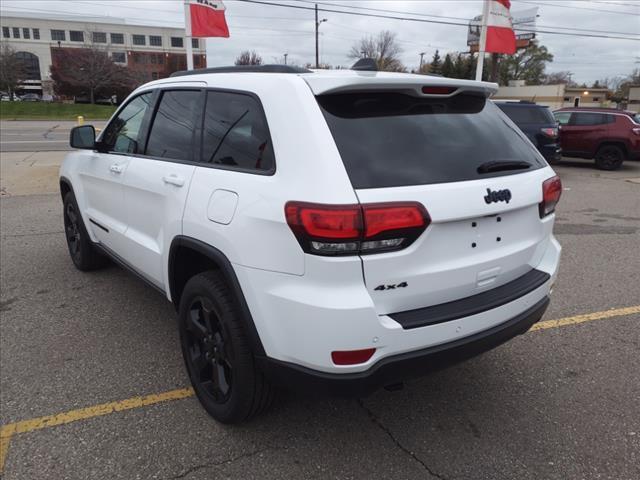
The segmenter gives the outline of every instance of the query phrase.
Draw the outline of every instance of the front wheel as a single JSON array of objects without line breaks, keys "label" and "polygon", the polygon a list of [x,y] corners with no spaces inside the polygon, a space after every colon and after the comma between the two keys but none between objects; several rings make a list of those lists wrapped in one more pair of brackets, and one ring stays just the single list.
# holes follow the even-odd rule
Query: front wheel
[{"label": "front wheel", "polygon": [[242,314],[233,295],[220,272],[208,271],[193,277],[187,282],[180,301],[179,316],[181,345],[184,359],[191,382],[198,398],[205,409],[212,417],[223,423],[238,423],[266,410],[273,403],[274,389],[261,372],[257,369],[242,322]]},{"label": "front wheel", "polygon": [[97,269],[103,267],[108,263],[108,259],[98,252],[91,241],[84,224],[74,195],[71,191],[64,196],[63,205],[63,215],[66,239],[69,253],[74,264],[80,271],[88,271]]},{"label": "front wheel", "polygon": [[606,145],[601,147],[596,154],[595,161],[597,168],[604,170],[615,170],[620,168],[624,160],[625,156],[624,151],[619,147],[615,145]]}]

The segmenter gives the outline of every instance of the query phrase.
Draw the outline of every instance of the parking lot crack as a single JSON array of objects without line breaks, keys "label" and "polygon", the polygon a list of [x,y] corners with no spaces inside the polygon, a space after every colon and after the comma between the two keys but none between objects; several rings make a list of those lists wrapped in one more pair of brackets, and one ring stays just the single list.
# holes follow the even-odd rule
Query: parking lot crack
[{"label": "parking lot crack", "polygon": [[430,467],[419,457],[413,452],[406,447],[398,440],[390,429],[385,425],[382,422],[375,414],[372,410],[365,406],[363,400],[359,399],[357,401],[359,405],[367,414],[372,423],[373,423],[384,432],[392,441],[398,449],[418,463],[433,477],[443,480],[447,480],[446,477],[436,472]]},{"label": "parking lot crack", "polygon": [[232,464],[238,461],[253,457],[269,451],[282,449],[283,448],[269,447],[256,450],[238,455],[224,460],[212,462],[208,462],[190,467],[183,472],[170,478],[170,480],[184,479],[194,473],[204,469],[214,468],[219,466]]}]

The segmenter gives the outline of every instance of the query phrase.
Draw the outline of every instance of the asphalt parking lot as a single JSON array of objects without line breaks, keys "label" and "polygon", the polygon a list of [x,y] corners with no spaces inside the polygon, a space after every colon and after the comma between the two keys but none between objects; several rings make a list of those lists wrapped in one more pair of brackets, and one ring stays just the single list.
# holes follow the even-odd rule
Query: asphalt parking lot
[{"label": "asphalt parking lot", "polygon": [[[57,193],[34,194],[33,189],[21,189],[19,180],[0,200],[0,468],[3,479],[184,478],[230,478],[559,479],[640,479],[640,169],[640,162],[628,163],[618,172],[595,171],[589,162],[569,161],[556,168],[566,187],[558,210],[556,234],[564,249],[561,270],[550,307],[540,327],[476,359],[407,384],[400,392],[381,391],[365,399],[313,399],[284,395],[269,414],[241,426],[223,427],[208,417],[192,395],[181,357],[173,308],[162,296],[116,266],[88,274],[76,271],[68,257],[62,227],[61,202]],[[55,179],[49,179],[42,192],[55,192]]]}]

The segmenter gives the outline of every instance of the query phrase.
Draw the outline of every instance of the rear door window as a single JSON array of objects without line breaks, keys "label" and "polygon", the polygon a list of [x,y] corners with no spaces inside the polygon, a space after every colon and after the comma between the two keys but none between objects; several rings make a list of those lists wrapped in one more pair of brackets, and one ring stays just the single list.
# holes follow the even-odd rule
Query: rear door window
[{"label": "rear door window", "polygon": [[578,112],[574,112],[572,119],[572,125],[579,126],[586,126],[603,125],[608,123],[608,115],[604,114],[596,113]]},{"label": "rear door window", "polygon": [[498,104],[498,106],[513,122],[519,125],[522,124],[554,124],[555,122],[554,118],[549,109],[537,106],[519,106],[504,104]]},{"label": "rear door window", "polygon": [[199,90],[176,90],[174,91],[164,91],[157,109],[150,132],[146,151],[146,155],[155,157],[171,159],[191,161],[193,157],[194,134],[199,116],[202,94]]},{"label": "rear door window", "polygon": [[275,168],[274,152],[266,120],[260,103],[256,98],[247,94],[230,92],[208,91],[207,97],[203,128],[202,147],[202,162],[226,168],[261,173],[273,172]]},{"label": "rear door window", "polygon": [[561,125],[565,125],[569,124],[571,117],[571,112],[555,112],[554,115],[557,122]]},{"label": "rear door window", "polygon": [[[337,146],[353,187],[358,189],[431,184],[462,181],[520,173],[540,168],[546,165],[537,151],[520,131],[505,120],[493,103],[480,96],[462,93],[446,99],[422,98],[394,92],[369,92],[325,95],[317,97],[319,103]],[[488,162],[525,162],[525,169],[479,173],[478,168]]]}]

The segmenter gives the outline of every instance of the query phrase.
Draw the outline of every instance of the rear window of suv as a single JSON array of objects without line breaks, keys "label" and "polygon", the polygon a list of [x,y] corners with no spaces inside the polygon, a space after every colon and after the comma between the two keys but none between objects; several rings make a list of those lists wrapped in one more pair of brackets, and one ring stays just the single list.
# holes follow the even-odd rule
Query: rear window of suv
[{"label": "rear window of suv", "polygon": [[556,122],[550,110],[547,107],[504,104],[496,104],[515,124],[547,124],[554,125]]},{"label": "rear window of suv", "polygon": [[[322,95],[317,98],[354,188],[361,189],[431,184],[462,181],[521,173],[540,168],[546,165],[533,146],[528,143],[520,132],[505,121],[494,104],[481,96],[462,93],[446,99],[422,98],[394,92],[367,92],[357,93]],[[478,168],[488,162],[526,162],[525,169],[479,173]]]}]

